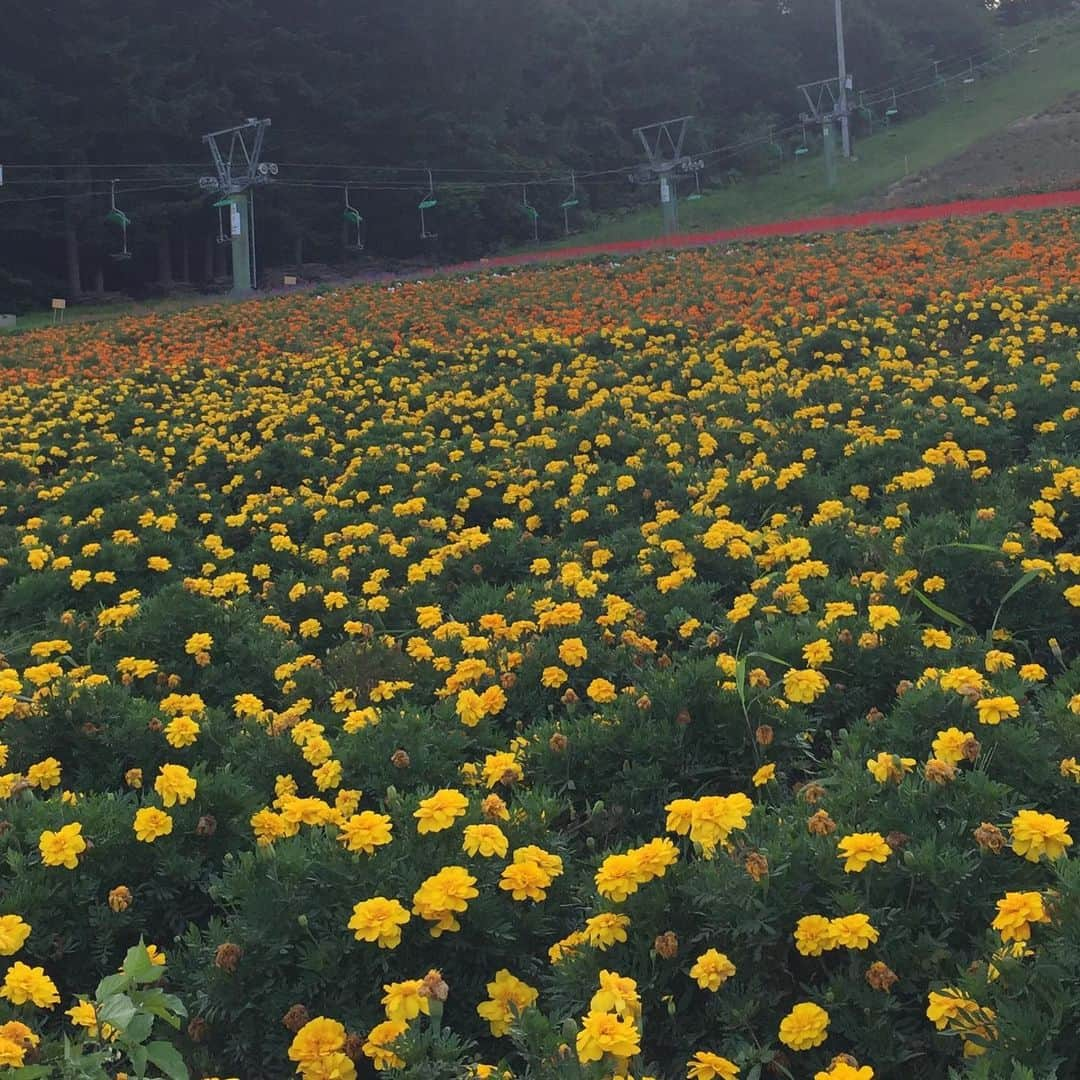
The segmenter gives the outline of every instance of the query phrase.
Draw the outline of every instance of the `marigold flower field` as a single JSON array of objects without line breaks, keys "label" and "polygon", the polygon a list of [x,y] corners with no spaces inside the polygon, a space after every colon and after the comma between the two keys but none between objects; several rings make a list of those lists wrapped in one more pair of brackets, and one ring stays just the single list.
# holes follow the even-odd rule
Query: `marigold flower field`
[{"label": "marigold flower field", "polygon": [[0,1061],[15,1076],[59,1075],[64,1040],[116,1074],[215,1076],[351,1080],[355,1076],[870,1080],[894,1077],[1066,1078],[1080,1076],[1080,884],[1071,832],[1080,811],[1080,556],[1077,552],[1080,218],[1045,214],[365,288],[34,333],[0,340],[0,841],[5,867],[0,915]]}]

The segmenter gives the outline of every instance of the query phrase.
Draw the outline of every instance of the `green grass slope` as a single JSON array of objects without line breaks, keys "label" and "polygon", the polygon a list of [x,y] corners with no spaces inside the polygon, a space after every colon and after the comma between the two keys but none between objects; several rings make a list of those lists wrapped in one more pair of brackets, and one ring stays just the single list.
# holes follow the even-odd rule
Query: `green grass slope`
[{"label": "green grass slope", "polygon": [[[826,187],[824,165],[821,154],[804,157],[800,163],[786,161],[778,172],[706,192],[700,200],[680,199],[679,212],[680,232],[691,233],[856,209],[883,198],[889,186],[904,177],[930,169],[963,153],[972,145],[1007,128],[1014,121],[1049,107],[1080,87],[1080,67],[1075,56],[1080,39],[1080,20],[1049,27],[1034,54],[1021,47],[1010,68],[978,80],[971,103],[963,102],[960,84],[950,85],[950,98],[929,112],[858,140],[854,147],[855,161],[838,160],[838,182],[831,191]],[[574,246],[650,238],[662,232],[658,206],[628,214],[572,236],[554,246]],[[1032,37],[1032,25],[1015,29],[1010,46]],[[931,188],[925,201],[947,201],[952,193]]]}]

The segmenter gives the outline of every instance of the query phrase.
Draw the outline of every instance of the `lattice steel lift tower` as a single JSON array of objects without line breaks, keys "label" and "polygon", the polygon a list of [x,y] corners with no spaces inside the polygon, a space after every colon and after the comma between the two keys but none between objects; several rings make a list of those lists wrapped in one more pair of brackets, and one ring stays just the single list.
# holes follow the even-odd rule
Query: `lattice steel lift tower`
[{"label": "lattice steel lift tower", "polygon": [[688,125],[694,117],[685,116],[637,128],[633,131],[645,150],[647,160],[634,178],[643,181],[654,179],[659,180],[659,194],[663,217],[663,235],[672,235],[678,230],[678,209],[676,183],[673,175],[677,170],[690,171],[690,157],[682,151]]},{"label": "lattice steel lift tower", "polygon": [[847,91],[852,90],[852,77],[846,74],[844,84],[837,77],[797,86],[809,108],[799,116],[804,123],[814,122],[821,125],[822,131],[827,186],[831,188],[836,184],[836,169],[833,124],[839,119],[845,131],[848,116]]},{"label": "lattice steel lift tower", "polygon": [[208,146],[217,175],[200,177],[200,188],[218,193],[220,197],[215,206],[229,208],[234,295],[246,295],[254,289],[254,223],[251,190],[256,185],[266,183],[279,172],[277,163],[260,161],[266,128],[271,125],[270,119],[249,118],[243,124],[204,135],[202,140]]}]

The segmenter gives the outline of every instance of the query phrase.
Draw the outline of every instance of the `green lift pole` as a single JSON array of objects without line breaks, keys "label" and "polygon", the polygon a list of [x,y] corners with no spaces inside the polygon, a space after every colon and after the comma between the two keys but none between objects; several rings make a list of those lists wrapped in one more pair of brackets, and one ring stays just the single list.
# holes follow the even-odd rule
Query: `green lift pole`
[{"label": "green lift pole", "polygon": [[233,280],[232,293],[236,295],[245,295],[253,291],[250,250],[250,208],[248,192],[235,192],[217,201],[214,206],[220,210],[228,209],[228,238],[230,242]]},{"label": "green lift pole", "polygon": [[832,190],[836,185],[837,179],[833,125],[831,119],[827,118],[823,121],[823,152],[827,187]]},{"label": "green lift pole", "polygon": [[250,219],[249,196],[247,190],[234,194],[231,198],[232,208],[230,212],[232,228],[231,232],[232,240],[231,244],[233,281],[232,291],[234,295],[245,295],[253,291],[250,251]]}]

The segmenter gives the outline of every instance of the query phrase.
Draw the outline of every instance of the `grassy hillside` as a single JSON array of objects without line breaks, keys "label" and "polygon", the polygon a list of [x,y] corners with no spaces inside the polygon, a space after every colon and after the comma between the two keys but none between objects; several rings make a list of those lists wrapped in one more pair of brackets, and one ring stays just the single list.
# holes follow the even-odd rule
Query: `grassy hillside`
[{"label": "grassy hillside", "polygon": [[[1080,71],[1075,60],[1080,26],[1075,20],[1064,29],[1059,26],[1039,44],[1037,53],[1018,52],[1012,69],[977,82],[973,102],[964,103],[959,85],[950,86],[950,99],[928,113],[897,124],[891,130],[858,140],[854,149],[857,160],[838,162],[838,182],[833,190],[826,189],[823,159],[817,154],[797,164],[789,161],[776,173],[708,192],[699,201],[680,200],[680,232],[695,232],[851,209],[883,196],[891,184],[909,175],[930,169],[957,156],[976,143],[999,132],[1018,119],[1046,109],[1080,87]],[[624,216],[573,236],[555,246],[568,246],[650,238],[662,232],[658,206]],[[1016,44],[1032,35],[1030,25],[1015,30]],[[957,193],[938,189],[930,201],[946,201]]]}]

